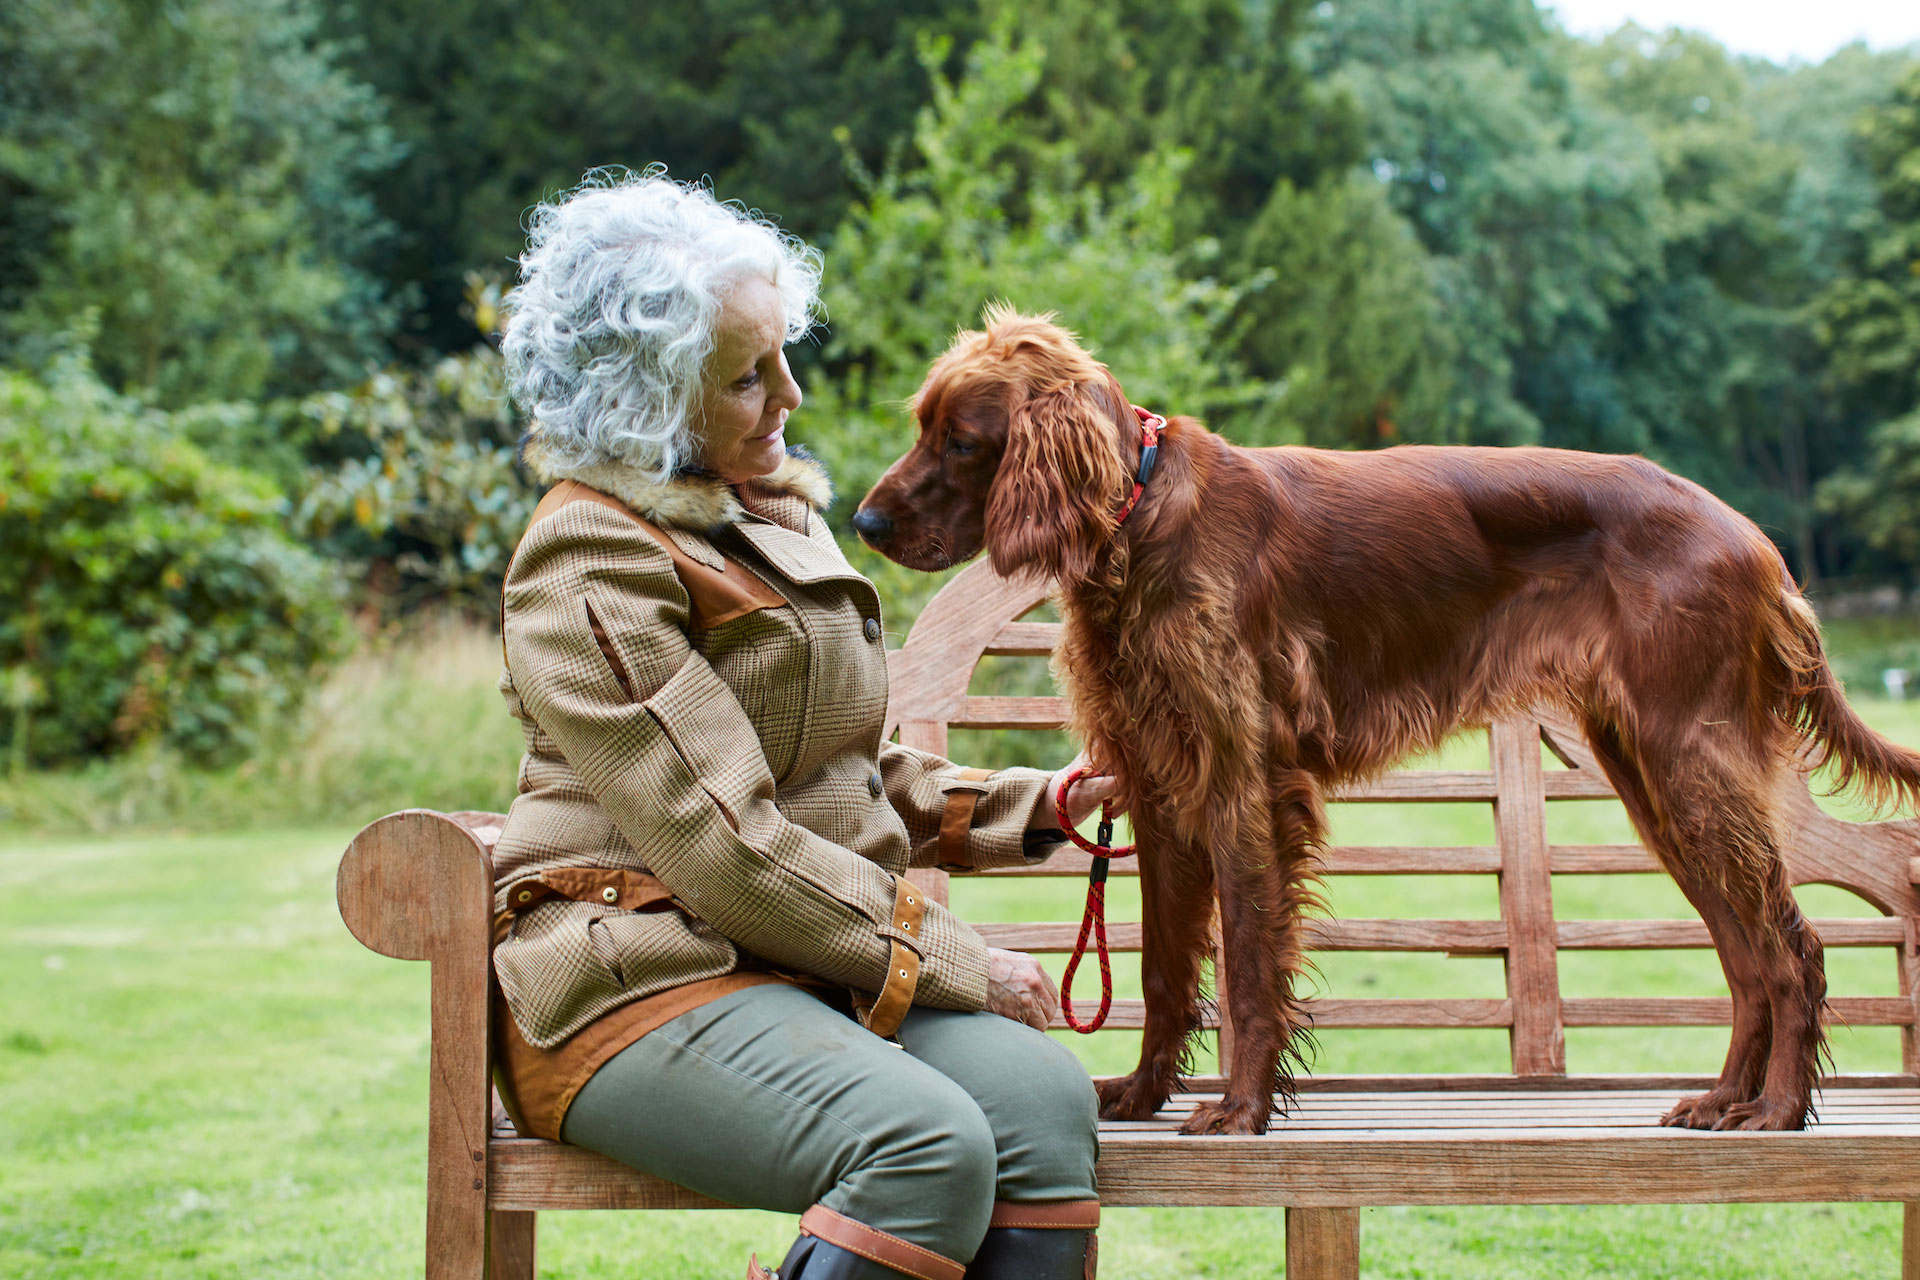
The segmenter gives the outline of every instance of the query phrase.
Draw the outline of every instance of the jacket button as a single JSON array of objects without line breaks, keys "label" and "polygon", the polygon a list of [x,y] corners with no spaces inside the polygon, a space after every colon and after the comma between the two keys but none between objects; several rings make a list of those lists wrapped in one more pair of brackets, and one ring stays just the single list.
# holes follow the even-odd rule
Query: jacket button
[{"label": "jacket button", "polygon": [[602,889],[602,896],[604,900],[609,903],[616,903],[618,899],[618,891],[616,887],[608,886]]},{"label": "jacket button", "polygon": [[874,617],[867,617],[865,624],[865,636],[871,642],[877,642],[881,636],[881,625],[878,619]]},{"label": "jacket button", "polygon": [[882,775],[877,772],[870,775],[867,781],[868,790],[873,797],[877,798],[882,795],[884,787]]}]

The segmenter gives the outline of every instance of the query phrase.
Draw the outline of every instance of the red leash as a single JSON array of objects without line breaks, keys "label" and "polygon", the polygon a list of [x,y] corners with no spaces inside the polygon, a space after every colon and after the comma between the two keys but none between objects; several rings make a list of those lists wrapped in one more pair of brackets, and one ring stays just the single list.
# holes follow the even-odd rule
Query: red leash
[{"label": "red leash", "polygon": [[[1065,970],[1061,987],[1061,1010],[1068,1025],[1077,1032],[1087,1035],[1101,1028],[1110,1012],[1113,986],[1105,920],[1105,890],[1110,858],[1130,856],[1137,850],[1134,844],[1116,849],[1112,847],[1113,826],[1110,802],[1103,801],[1096,842],[1090,842],[1076,830],[1067,813],[1067,796],[1074,783],[1097,772],[1086,765],[1062,782],[1055,799],[1056,816],[1068,840],[1091,854],[1090,881],[1083,918],[1074,950]],[[1075,1015],[1070,994],[1076,970],[1085,954],[1090,930],[1096,938],[1102,988],[1100,1007],[1088,1024],[1082,1024]]]}]

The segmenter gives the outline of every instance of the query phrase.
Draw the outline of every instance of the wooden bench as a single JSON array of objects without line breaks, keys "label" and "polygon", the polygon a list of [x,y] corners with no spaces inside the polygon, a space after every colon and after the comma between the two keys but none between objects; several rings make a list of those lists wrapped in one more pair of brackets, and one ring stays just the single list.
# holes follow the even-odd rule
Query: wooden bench
[{"label": "wooden bench", "polygon": [[[1314,1005],[1317,1028],[1497,1028],[1509,1033],[1512,1071],[1494,1075],[1321,1076],[1303,1079],[1298,1106],[1265,1137],[1183,1137],[1175,1131],[1181,1114],[1222,1082],[1199,1077],[1151,1123],[1102,1124],[1099,1180],[1107,1206],[1284,1206],[1288,1276],[1296,1280],[1356,1276],[1362,1206],[1866,1201],[1905,1202],[1903,1276],[1920,1280],[1920,893],[1920,821],[1849,824],[1821,813],[1803,785],[1792,792],[1791,879],[1851,890],[1883,915],[1815,921],[1827,948],[1884,947],[1894,955],[1898,996],[1833,998],[1834,1021],[1900,1028],[1901,1071],[1829,1078],[1819,1099],[1819,1123],[1804,1133],[1702,1133],[1658,1128],[1656,1120],[1680,1094],[1705,1088],[1708,1077],[1567,1075],[1563,1028],[1728,1025],[1728,998],[1562,997],[1557,969],[1560,951],[1708,948],[1699,920],[1555,920],[1553,877],[1657,872],[1638,844],[1562,845],[1547,841],[1546,804],[1613,796],[1572,728],[1549,717],[1505,719],[1490,728],[1490,770],[1403,770],[1339,798],[1346,801],[1491,804],[1495,844],[1470,847],[1332,847],[1324,855],[1328,875],[1493,875],[1499,882],[1499,919],[1334,919],[1315,922],[1321,951],[1425,952],[1503,957],[1506,995],[1478,999],[1324,998]],[[426,1274],[532,1280],[535,1212],[546,1209],[694,1209],[726,1206],[580,1149],[517,1135],[491,1096],[489,1080],[491,849],[501,817],[411,810],[377,820],[348,846],[337,878],[340,909],[354,936],[383,955],[431,962],[431,1040]],[[1044,602],[1041,588],[998,578],[982,563],[956,576],[927,607],[892,661],[890,719],[902,742],[945,753],[949,729],[1058,729],[1063,713],[1057,698],[973,696],[967,689],[982,656],[1043,656],[1053,649],[1056,625],[1020,620]],[[1078,923],[976,923],[993,944],[1046,954],[1069,950]],[[1085,876],[1086,856],[1068,849],[1042,867],[982,872],[983,876]],[[1109,1027],[1139,1028],[1141,1002],[1119,1000]],[[1138,924],[1114,927],[1116,950],[1139,949]],[[930,894],[947,897],[947,877],[915,872]],[[1228,1041],[1233,1029],[1210,1017],[1209,1030]],[[1566,768],[1546,767],[1542,745]]]}]

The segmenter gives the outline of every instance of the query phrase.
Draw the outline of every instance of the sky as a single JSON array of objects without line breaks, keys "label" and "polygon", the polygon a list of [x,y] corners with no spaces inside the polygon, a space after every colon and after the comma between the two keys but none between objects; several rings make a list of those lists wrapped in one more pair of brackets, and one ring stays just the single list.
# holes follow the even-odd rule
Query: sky
[{"label": "sky", "polygon": [[1920,0],[1541,0],[1542,6],[1556,9],[1563,27],[1577,35],[1600,35],[1630,20],[1655,30],[1676,26],[1703,31],[1735,52],[1759,55],[1780,63],[1795,58],[1817,63],[1856,38],[1876,49],[1893,48],[1920,41]]}]

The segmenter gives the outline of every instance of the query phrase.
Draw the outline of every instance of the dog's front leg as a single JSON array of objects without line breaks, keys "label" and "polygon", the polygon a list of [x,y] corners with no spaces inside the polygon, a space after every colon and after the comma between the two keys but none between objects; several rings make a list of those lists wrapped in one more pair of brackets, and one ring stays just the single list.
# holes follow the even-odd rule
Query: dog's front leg
[{"label": "dog's front leg", "polygon": [[1309,1024],[1294,987],[1305,962],[1303,909],[1318,902],[1316,853],[1326,826],[1318,784],[1304,771],[1284,770],[1271,783],[1273,799],[1266,830],[1256,830],[1242,847],[1222,848],[1215,869],[1220,899],[1225,1002],[1234,1030],[1231,1064],[1221,1064],[1228,1078],[1221,1102],[1201,1104],[1181,1127],[1185,1133],[1262,1134],[1268,1129],[1276,1091],[1290,1099],[1294,1087],[1290,1063],[1299,1057]]},{"label": "dog's front leg", "polygon": [[1101,1117],[1112,1120],[1146,1120],[1160,1109],[1179,1084],[1191,1036],[1199,1027],[1199,981],[1201,961],[1208,952],[1213,863],[1205,848],[1174,835],[1171,822],[1151,813],[1137,812],[1132,815],[1140,856],[1143,934],[1141,966],[1145,1012],[1141,1056],[1134,1073],[1097,1082]]}]

